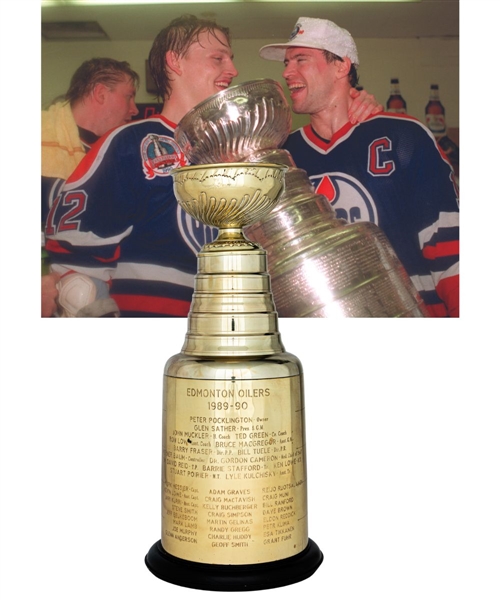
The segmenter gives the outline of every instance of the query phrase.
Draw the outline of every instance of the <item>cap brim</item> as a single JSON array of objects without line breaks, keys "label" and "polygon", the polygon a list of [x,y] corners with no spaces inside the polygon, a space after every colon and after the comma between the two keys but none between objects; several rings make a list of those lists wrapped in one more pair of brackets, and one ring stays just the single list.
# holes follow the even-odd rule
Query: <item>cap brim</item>
[{"label": "cap brim", "polygon": [[286,53],[287,44],[270,44],[262,47],[259,51],[260,57],[269,60],[283,61]]},{"label": "cap brim", "polygon": [[[272,44],[264,46],[259,50],[259,54],[263,59],[272,60],[283,62],[286,54],[286,50],[290,48],[297,47],[316,49],[321,51],[325,50],[324,45],[320,44],[297,43],[289,42],[290,43],[276,44]],[[355,59],[348,57],[356,68],[360,65],[358,60],[356,51],[354,48]]]},{"label": "cap brim", "polygon": [[286,49],[293,47],[300,47],[316,49],[323,50],[323,48],[318,45],[306,44],[282,43],[284,44],[272,44],[263,46],[259,51],[259,55],[263,58],[269,60],[281,61],[281,62],[285,59]]}]

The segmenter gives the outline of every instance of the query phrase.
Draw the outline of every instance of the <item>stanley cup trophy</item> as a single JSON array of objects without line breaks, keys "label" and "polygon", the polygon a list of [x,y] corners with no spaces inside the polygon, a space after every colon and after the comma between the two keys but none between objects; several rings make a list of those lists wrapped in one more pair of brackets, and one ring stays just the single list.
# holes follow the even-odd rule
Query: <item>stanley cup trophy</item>
[{"label": "stanley cup trophy", "polygon": [[366,221],[349,224],[338,218],[326,197],[315,192],[305,171],[297,168],[290,154],[280,148],[290,133],[291,113],[280,83],[264,78],[237,85],[212,96],[187,113],[177,127],[175,138],[192,164],[244,162],[282,164],[289,167],[285,175],[284,191],[270,214],[245,229],[246,237],[261,244],[267,252],[274,300],[280,317],[426,317],[427,309],[384,233],[377,225]]},{"label": "stanley cup trophy", "polygon": [[304,171],[296,168],[289,154],[279,149],[290,132],[291,114],[280,84],[271,80],[259,80],[226,89],[198,105],[179,122],[175,137],[193,166],[173,170],[175,196],[184,210],[200,222],[219,228],[218,238],[201,249],[185,341],[181,353],[172,357],[165,366],[162,474],[162,538],[150,548],[145,562],[152,573],[163,580],[186,587],[220,591],[259,590],[293,584],[312,575],[324,559],[317,545],[308,537],[306,456],[302,368],[299,360],[284,350],[278,329],[278,313],[287,316],[425,316],[421,301],[385,236],[375,225],[366,223],[350,226],[337,218],[325,196],[315,194]]},{"label": "stanley cup trophy", "polygon": [[165,366],[162,474],[162,539],[152,546],[145,559],[151,573],[168,582],[190,588],[221,591],[250,591],[289,585],[312,576],[324,558],[317,545],[308,538],[306,458],[302,369],[298,359],[285,351],[280,338],[276,308],[272,297],[265,250],[243,236],[242,227],[264,217],[277,202],[287,166],[272,164],[235,163],[185,167],[173,171],[175,195],[183,208],[196,219],[219,228],[219,238],[201,248],[186,338],[181,353],[172,357]]}]

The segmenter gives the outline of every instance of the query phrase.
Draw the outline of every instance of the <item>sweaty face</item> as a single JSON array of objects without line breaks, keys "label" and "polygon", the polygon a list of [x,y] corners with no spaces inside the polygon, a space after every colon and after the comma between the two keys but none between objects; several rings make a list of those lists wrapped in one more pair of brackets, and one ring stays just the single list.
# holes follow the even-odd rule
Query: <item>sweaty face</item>
[{"label": "sweaty face", "polygon": [[331,102],[335,81],[335,62],[327,63],[322,50],[297,47],[288,49],[285,56],[283,76],[289,89],[293,111],[299,114],[314,114],[326,109]]},{"label": "sweaty face", "polygon": [[99,135],[115,127],[120,126],[130,121],[139,112],[135,103],[136,90],[131,79],[128,78],[117,84],[112,88],[107,88],[105,100],[103,107],[102,131]]},{"label": "sweaty face", "polygon": [[192,44],[185,55],[180,58],[180,67],[182,71],[183,87],[186,101],[191,108],[204,100],[208,97],[229,87],[238,73],[233,63],[233,56],[232,51],[226,38],[222,32],[217,32],[217,37],[208,32],[203,32],[199,36],[197,41]]}]

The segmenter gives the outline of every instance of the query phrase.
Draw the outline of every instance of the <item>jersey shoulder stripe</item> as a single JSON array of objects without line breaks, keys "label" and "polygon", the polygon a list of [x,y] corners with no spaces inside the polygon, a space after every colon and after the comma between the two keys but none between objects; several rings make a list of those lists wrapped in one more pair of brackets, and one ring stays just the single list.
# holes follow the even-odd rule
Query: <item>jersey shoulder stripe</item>
[{"label": "jersey shoulder stripe", "polygon": [[[138,135],[145,135],[154,128],[165,129],[173,138],[175,125],[160,115],[146,119],[132,122],[112,130],[100,138],[86,155],[75,170],[66,181],[66,190],[70,190],[80,186],[87,182],[94,174],[101,164],[106,153],[115,140],[125,136],[129,132]],[[124,138],[122,143],[127,144],[127,142]]]}]

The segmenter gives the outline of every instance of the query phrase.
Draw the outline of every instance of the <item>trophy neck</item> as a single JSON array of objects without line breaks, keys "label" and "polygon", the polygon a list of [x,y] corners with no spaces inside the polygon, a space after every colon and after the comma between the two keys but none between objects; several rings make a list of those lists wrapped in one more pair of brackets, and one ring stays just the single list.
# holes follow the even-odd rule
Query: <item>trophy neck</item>
[{"label": "trophy neck", "polygon": [[260,246],[248,249],[203,249],[198,255],[198,272],[195,278],[194,292],[188,319],[188,330],[182,352],[189,355],[207,357],[252,357],[272,355],[284,352],[278,328],[278,318],[271,291],[270,277],[267,271],[267,254]]},{"label": "trophy neck", "polygon": [[240,227],[220,227],[218,236],[215,240],[204,245],[199,256],[214,252],[219,253],[224,251],[235,252],[233,251],[256,250],[263,250],[260,244],[248,240]]}]

